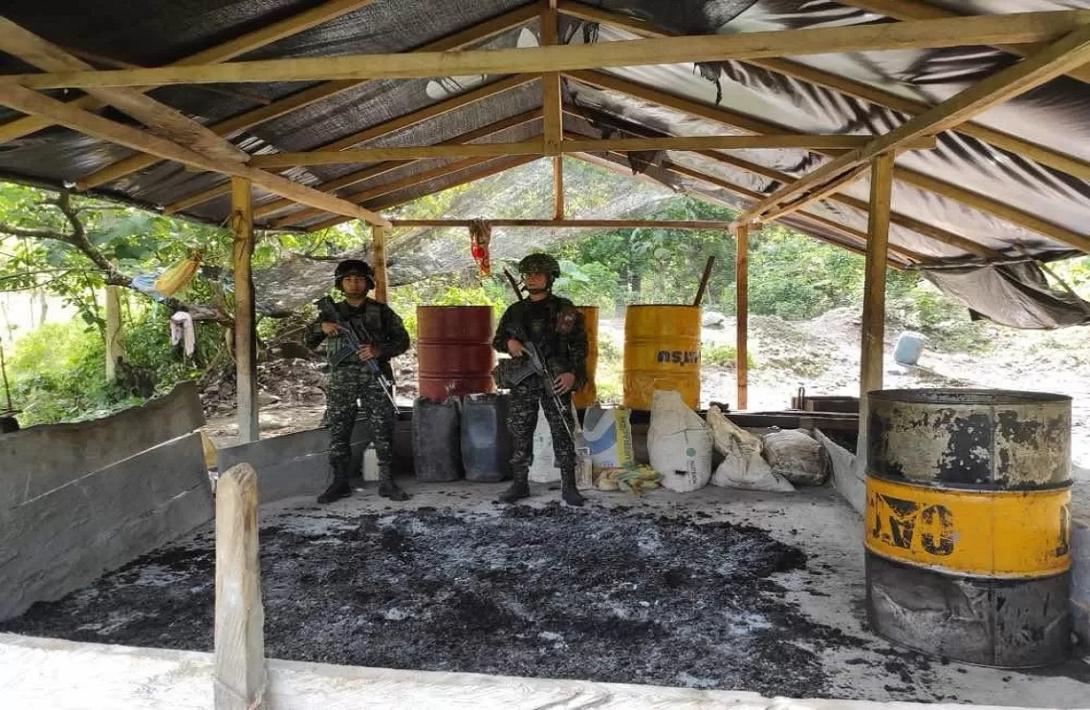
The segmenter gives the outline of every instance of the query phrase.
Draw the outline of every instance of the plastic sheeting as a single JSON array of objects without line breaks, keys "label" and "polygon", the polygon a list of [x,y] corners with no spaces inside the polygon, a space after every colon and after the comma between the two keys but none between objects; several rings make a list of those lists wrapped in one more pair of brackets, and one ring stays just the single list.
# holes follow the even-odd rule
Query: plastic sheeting
[{"label": "plastic sheeting", "polygon": [[[1044,261],[1071,256],[1090,223],[1090,183],[956,132],[945,132],[934,150],[905,153],[898,160],[892,209],[906,219],[891,229],[891,242],[905,259],[946,264],[981,262],[979,254],[933,238],[934,228],[972,241],[1005,258],[1027,256]],[[57,0],[11,0],[4,5],[6,17],[73,51],[150,67],[170,62],[316,5],[299,0],[208,0],[129,2],[102,0],[91,13]],[[613,69],[608,73],[765,122],[769,130],[846,134],[884,134],[907,119],[901,112],[746,62],[731,61],[697,66],[686,64]],[[240,57],[244,59],[406,51],[521,6],[517,0],[484,0],[473,3],[407,1],[374,3]],[[236,134],[230,140],[251,153],[315,149],[497,78],[480,76],[368,82]],[[1011,55],[986,46],[809,55],[791,60],[927,105],[937,103],[1015,61]],[[828,0],[600,0],[589,4],[647,21],[674,33],[705,34],[869,24],[887,19]],[[796,178],[828,161],[826,153],[804,150],[732,151],[754,168],[731,167],[696,154],[646,153],[632,162],[640,171],[671,186],[743,208],[779,187],[784,179]],[[978,123],[1077,158],[1090,161],[1090,85],[1062,76],[976,117]],[[54,127],[4,145],[0,151],[0,175],[55,185],[81,178],[129,154],[128,150]],[[737,134],[727,123],[683,116],[679,112],[566,80],[566,105],[599,113],[577,127],[584,136]],[[420,145],[440,142],[540,106],[540,88],[532,83],[367,142],[362,145]],[[274,82],[238,85],[174,86],[154,90],[151,95],[208,125],[308,88],[309,84]],[[162,163],[100,187],[98,193],[152,207],[168,204],[223,182],[222,177]],[[1090,8],[1090,0],[1012,0],[1002,3],[938,1],[937,5],[968,14]],[[366,199],[364,206],[381,209],[442,189],[475,174],[465,171]],[[633,39],[626,31],[563,19],[561,41],[577,43]],[[1000,217],[932,191],[928,179],[967,191],[1019,212],[1026,219]],[[842,203],[825,200],[807,209],[857,232],[865,230],[866,213]],[[336,192],[345,198],[439,165],[445,161],[421,161]],[[360,164],[297,168],[284,172],[302,183],[317,185],[360,169]],[[681,163],[750,191],[744,195],[657,169],[665,161]],[[536,21],[489,38],[481,47],[531,46],[537,42]],[[783,221],[800,230],[849,246],[859,240],[799,215]],[[226,196],[191,207],[186,215],[221,224],[230,210]],[[484,140],[515,141],[535,135],[538,124],[526,124]],[[1006,292],[1019,302],[1036,301],[1038,290],[1028,281]],[[850,197],[867,200],[869,183],[863,178],[843,189]],[[27,70],[22,61],[0,58],[0,74]],[[988,293],[962,288],[963,300],[981,307]],[[1050,235],[1031,225],[1035,218],[1058,228]],[[327,219],[317,217],[290,225],[306,229]],[[1063,324],[1048,317],[1044,307],[1042,326]],[[126,121],[116,110],[104,109],[106,116]],[[912,229],[910,220],[924,222],[930,229]],[[612,126],[602,115],[622,121],[625,127]],[[0,110],[0,121],[18,116]]]}]

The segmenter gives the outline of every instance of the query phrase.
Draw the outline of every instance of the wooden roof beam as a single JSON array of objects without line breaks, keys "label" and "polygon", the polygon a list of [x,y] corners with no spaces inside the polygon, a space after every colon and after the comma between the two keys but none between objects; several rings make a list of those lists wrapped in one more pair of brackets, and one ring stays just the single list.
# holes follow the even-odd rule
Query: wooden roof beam
[{"label": "wooden roof beam", "polygon": [[[949,183],[911,169],[901,167],[895,169],[895,180],[914,186],[991,214],[1011,223],[1064,243],[1086,239],[1083,235],[1013,206],[1008,203],[970,190],[960,185]],[[722,123],[755,133],[782,133],[790,130],[783,126],[725,109],[678,96],[618,77],[600,72],[565,72],[570,77],[585,83],[650,101],[695,116]],[[842,153],[829,150],[818,150],[818,152],[831,157]]]},{"label": "wooden roof beam", "polygon": [[262,189],[312,206],[384,226],[389,223],[381,216],[346,201],[293,182],[281,176],[265,172],[241,163],[209,157],[145,131],[112,121],[16,85],[4,84],[0,86],[0,103],[27,114],[41,116],[72,130],[194,167],[249,179]]},{"label": "wooden roof beam", "polygon": [[[216,134],[229,137],[247,129],[363,85],[366,81],[344,80],[325,82],[298,92],[269,104],[224,120],[208,127]],[[473,27],[428,43],[413,51],[425,52],[454,50],[485,39],[523,24],[537,16],[537,10],[531,6],[516,9],[485,21]],[[115,180],[153,165],[159,161],[153,156],[138,154],[109,165],[77,181],[77,189],[86,190]],[[5,126],[0,126],[0,138],[3,137]],[[212,197],[228,192],[226,188]]]},{"label": "wooden roof beam", "polygon": [[[180,66],[210,64],[226,61],[350,12],[368,4],[374,0],[330,0],[321,5],[244,34],[221,44],[188,56],[174,63]],[[41,130],[52,125],[40,117],[28,116],[0,125],[0,143],[5,143]],[[87,95],[70,102],[79,107],[93,112],[104,105],[96,96]],[[150,90],[142,87],[139,91]]]},{"label": "wooden roof beam", "polygon": [[[197,122],[135,89],[129,88],[91,88],[90,92],[95,98],[116,108],[139,121],[159,135],[181,144],[190,146],[196,151],[220,160],[245,162],[250,156]],[[89,64],[0,15],[0,50],[45,70],[92,68]]]},{"label": "wooden roof beam", "polygon": [[[339,151],[363,141],[374,139],[399,131],[448,112],[536,80],[534,76],[515,76],[499,80],[404,115],[376,125],[322,146],[322,150]],[[223,184],[186,197],[166,206],[165,210],[168,215],[214,198],[229,191],[229,185]],[[253,156],[250,163],[255,167],[269,167],[266,158],[276,158],[279,154],[270,154],[266,156]],[[374,160],[386,160],[386,158],[375,158]]]},{"label": "wooden roof beam", "polygon": [[[898,149],[906,140],[938,132],[957,124],[988,108],[1020,94],[1063,73],[1068,69],[1090,61],[1090,26],[1079,29],[1050,45],[1046,50],[986,78],[871,142],[863,148],[853,150],[775,192],[741,215],[742,220],[759,220],[763,213],[802,194],[828,193],[829,186],[845,173],[881,154]],[[1081,237],[1066,241],[1070,245],[1090,253],[1090,238]]]},{"label": "wooden roof beam", "polygon": [[[493,163],[482,170],[470,172],[453,182],[434,190],[407,198],[383,202],[372,208],[385,210],[393,208],[431,194],[435,194],[439,192],[500,173],[512,168],[537,160],[540,156],[514,156]],[[338,217],[313,225],[304,228],[308,231],[315,231],[337,225],[349,220],[342,217]]]},{"label": "wooden roof beam", "polygon": [[[495,219],[483,218],[489,225],[499,227],[550,227],[584,229],[589,228],[601,229],[628,228],[652,228],[697,230],[718,229],[727,230],[731,226],[731,221],[701,220],[652,220],[630,219],[511,219],[501,218]],[[410,219],[398,220],[391,220],[392,228],[443,227],[469,227],[477,220],[443,219]]]},{"label": "wooden roof beam", "polygon": [[[745,63],[816,85],[881,106],[911,115],[922,113],[930,108],[930,104],[906,98],[894,93],[805,64],[781,58],[747,59]],[[977,123],[965,122],[950,130],[972,137],[1014,154],[1090,182],[1090,162]],[[559,12],[585,21],[610,24],[642,37],[658,37],[679,36],[673,32],[641,20],[576,2],[566,1],[559,4]],[[882,2],[869,3],[861,1],[857,5],[872,4],[901,8],[901,0],[887,0]],[[956,16],[945,10],[939,10],[937,17]],[[925,14],[912,19],[933,19]],[[1085,72],[1089,79],[1090,71]]]},{"label": "wooden roof beam", "polygon": [[[540,111],[532,110],[487,125],[440,143],[437,145],[454,145],[471,142],[535,120],[541,117]],[[330,192],[385,174],[405,165],[417,162],[412,160],[386,161],[315,186],[319,190]],[[281,199],[260,206],[254,210],[255,218],[263,217],[290,207],[296,204],[288,200]]]},{"label": "wooden roof beam", "polygon": [[[927,19],[944,19],[965,16],[920,0],[838,0],[843,4],[852,6],[870,12],[903,21]],[[994,48],[1023,57],[1032,55],[1045,47],[1039,44],[1018,45],[1003,44],[996,44]],[[1082,66],[1066,71],[1066,75],[1080,81],[1090,83],[1090,66]]]},{"label": "wooden roof beam", "polygon": [[[690,137],[674,136],[647,138],[562,140],[558,145],[558,153],[589,152],[626,152],[656,150],[711,150],[807,148],[843,149],[865,145],[873,136],[844,135],[760,134],[754,135],[698,136]],[[283,153],[255,156],[251,162],[255,167],[274,168],[302,165],[319,165],[374,162],[386,160],[430,159],[474,156],[549,155],[547,144],[537,140],[514,143],[472,144],[380,148],[332,151],[321,150],[295,153]],[[924,137],[910,146],[914,149],[934,147],[934,138]]]},{"label": "wooden roof beam", "polygon": [[530,73],[674,63],[718,61],[796,55],[959,46],[985,44],[1052,41],[1090,22],[1090,11],[1059,11],[914,21],[842,27],[828,27],[734,34],[658,38],[593,44],[474,51],[352,55],[265,60],[187,67],[123,70],[82,71],[41,74],[9,75],[3,78],[35,89],[105,86],[159,86],[181,84],[327,80],[332,79],[422,78],[452,75]]}]

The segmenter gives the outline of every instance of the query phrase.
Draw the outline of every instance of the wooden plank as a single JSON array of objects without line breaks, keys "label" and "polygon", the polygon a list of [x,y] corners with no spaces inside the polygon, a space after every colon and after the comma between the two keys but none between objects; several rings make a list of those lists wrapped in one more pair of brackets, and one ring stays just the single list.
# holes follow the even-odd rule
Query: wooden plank
[{"label": "wooden plank", "polygon": [[232,265],[234,277],[235,310],[234,317],[234,351],[236,367],[236,384],[238,435],[238,443],[247,443],[259,439],[256,358],[256,333],[255,300],[252,276],[252,257],[254,246],[252,211],[252,185],[246,178],[231,177],[232,210],[229,224],[233,233],[232,253]]},{"label": "wooden plank", "polygon": [[[210,126],[211,130],[222,136],[232,136],[244,130],[352,89],[364,85],[366,81],[345,80],[326,82],[308,88],[259,108],[243,113]],[[466,30],[449,35],[424,45],[415,51],[444,51],[457,49],[471,43],[483,40],[524,23],[537,15],[536,8],[528,6],[505,13]],[[151,166],[158,162],[157,157],[139,154],[112,164],[76,182],[79,190],[89,189]],[[3,138],[6,126],[0,126],[0,143]]]},{"label": "wooden plank", "polygon": [[431,52],[404,54],[374,54],[264,60],[200,66],[9,75],[5,80],[36,89],[188,84],[287,81],[314,81],[338,79],[423,78],[438,76],[565,71],[591,68],[716,61],[792,55],[948,47],[984,44],[1051,41],[1090,22],[1089,11],[1058,11],[954,18],[840,27],[809,28],[723,35],[686,36],[564,46],[453,52]]},{"label": "wooden plank", "polygon": [[878,156],[872,161],[870,207],[865,275],[861,352],[860,399],[865,399],[869,391],[882,389],[885,310],[885,267],[887,255],[894,155],[890,152]]},{"label": "wooden plank", "polygon": [[387,229],[380,227],[372,226],[372,264],[375,274],[375,299],[384,303],[388,300],[388,283],[386,249]]},{"label": "wooden plank", "polygon": [[[982,211],[996,215],[1009,222],[1065,243],[1078,242],[1086,237],[1073,231],[1000,201],[974,192],[964,187],[943,181],[907,168],[900,168],[895,171],[895,180],[910,184]],[[594,86],[623,93],[657,103],[696,116],[723,123],[756,133],[775,133],[787,130],[782,126],[738,113],[680,97],[630,81],[598,72],[568,72],[569,77]],[[831,150],[818,150],[830,156],[842,154]]]},{"label": "wooden plank", "polygon": [[736,409],[743,410],[748,409],[748,236],[749,226],[740,222],[734,228],[736,247],[735,263],[736,271]]},{"label": "wooden plank", "polygon": [[[484,219],[489,225],[497,227],[548,227],[584,229],[588,228],[605,229],[636,228],[685,229],[704,230],[717,229],[721,230],[730,228],[732,221],[700,220],[595,219],[499,219]],[[391,219],[391,228],[444,227],[469,227],[474,220],[446,219]]]},{"label": "wooden plank", "polygon": [[[96,98],[115,107],[144,124],[157,134],[178,143],[189,146],[195,151],[220,160],[244,162],[249,158],[248,154],[183,114],[132,88],[90,88],[89,93]],[[0,50],[47,71],[73,69],[93,69],[89,64],[0,15]]]},{"label": "wooden plank", "polygon": [[[799,148],[806,149],[859,147],[874,139],[874,136],[785,134],[781,135],[760,134],[756,135],[738,135],[681,137],[677,136],[639,138],[562,140],[557,151],[563,153],[586,152],[628,152],[654,150],[699,150],[770,149]],[[548,155],[548,149],[542,141],[526,141],[513,143],[442,145],[338,150],[319,150],[254,156],[250,163],[256,167],[275,168],[303,165],[318,165],[476,156]],[[934,147],[934,137],[925,137],[907,146],[913,149]]]},{"label": "wooden plank", "polygon": [[[317,7],[299,13],[293,16],[247,33],[216,46],[198,52],[173,63],[177,65],[207,64],[225,61],[335,18],[368,4],[374,0],[330,0]],[[0,128],[0,143],[7,142],[33,133],[53,125],[47,120],[34,116],[28,116],[3,124]],[[71,102],[78,107],[94,111],[105,105],[94,96],[86,95]]]},{"label": "wooden plank", "polygon": [[[743,214],[742,219],[756,219],[767,209],[805,192],[812,194],[823,191],[829,183],[848,171],[882,153],[894,150],[906,140],[941,131],[969,119],[974,115],[1024,92],[1063,73],[1066,69],[1090,61],[1090,27],[1084,27],[1055,42],[1044,51],[996,73],[911,119],[892,131],[810,173],[805,177],[780,189]],[[1082,239],[1071,245],[1090,252],[1090,239]]]},{"label": "wooden plank", "polygon": [[562,156],[558,155],[552,159],[553,178],[554,220],[563,220],[565,216],[565,210],[563,170],[563,160]]},{"label": "wooden plank", "polygon": [[[542,88],[543,135],[546,155],[559,156],[563,130],[563,123],[561,75],[555,71],[547,71],[541,76]],[[555,46],[558,42],[558,17],[555,0],[542,0],[543,7],[539,21],[541,42],[541,46]]]},{"label": "wooden plank", "polygon": [[215,509],[215,556],[214,704],[215,710],[251,710],[264,707],[266,683],[263,624],[264,620],[260,571],[257,474],[249,464],[242,463],[226,471],[217,482]]},{"label": "wooden plank", "polygon": [[762,215],[762,221],[770,221],[787,215],[797,211],[815,202],[822,200],[843,189],[860,178],[867,171],[868,166],[857,166],[854,170],[848,172],[829,185],[830,191],[825,194],[808,195],[772,209]]},{"label": "wooden plank", "polygon": [[199,168],[251,179],[253,183],[270,192],[335,213],[380,224],[386,224],[384,219],[365,209],[316,190],[298,184],[279,176],[236,163],[216,160],[135,128],[117,123],[13,84],[0,84],[0,103],[26,113],[49,117],[54,122],[92,136]]},{"label": "wooden plank", "polygon": [[[842,4],[853,6],[866,11],[900,20],[940,19],[964,16],[920,0],[844,0]],[[996,48],[1022,57],[1031,55],[1044,48],[1039,44],[1025,44],[1021,45],[997,44]],[[1071,69],[1065,74],[1080,81],[1090,83],[1090,65]]]},{"label": "wooden plank", "polygon": [[[437,145],[456,145],[462,143],[467,143],[540,118],[540,111],[530,110],[465,133]],[[315,189],[330,192],[385,174],[415,161],[387,161],[337,178],[317,185]],[[290,200],[280,199],[255,208],[255,220],[295,205]]]}]

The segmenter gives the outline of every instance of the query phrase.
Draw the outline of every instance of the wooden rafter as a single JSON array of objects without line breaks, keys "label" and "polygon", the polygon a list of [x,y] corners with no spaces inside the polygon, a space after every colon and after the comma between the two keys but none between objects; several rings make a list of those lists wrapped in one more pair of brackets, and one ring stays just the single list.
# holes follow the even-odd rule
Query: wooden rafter
[{"label": "wooden rafter", "polygon": [[[816,85],[881,106],[911,115],[922,113],[930,108],[930,104],[906,98],[900,95],[805,64],[781,58],[747,59],[745,63]],[[1022,157],[1085,180],[1090,180],[1090,162],[1071,156],[1041,145],[977,123],[966,122],[950,129]],[[673,32],[641,20],[580,3],[567,1],[559,4],[559,12],[586,21],[610,24],[642,37],[660,37],[679,36]],[[848,4],[882,6],[886,10],[912,5],[898,0],[865,1]],[[939,13],[934,15],[919,14],[910,19],[931,19],[956,16],[948,11],[934,8]],[[1080,69],[1073,72],[1086,74],[1090,79],[1090,71]]]},{"label": "wooden rafter", "polygon": [[[926,19],[943,19],[963,16],[957,13],[920,0],[841,0],[842,4],[849,5],[870,12],[903,21]],[[1031,55],[1044,48],[1040,45],[995,44],[997,49],[1022,57]],[[1082,66],[1066,71],[1066,75],[1083,82],[1090,83],[1090,66]]]},{"label": "wooden rafter", "polygon": [[[581,72],[566,72],[569,77],[588,84],[643,99],[695,116],[756,133],[782,133],[790,130],[781,125],[671,94],[654,88],[601,72]],[[1086,239],[1083,235],[1013,206],[1008,203],[910,169],[902,167],[895,169],[895,180],[911,185],[994,215],[1016,225],[1065,243]],[[841,151],[817,150],[826,156],[842,155]]]},{"label": "wooden rafter", "polygon": [[[1051,44],[1048,48],[983,80],[908,121],[892,131],[871,141],[868,145],[838,158],[770,195],[742,215],[742,219],[757,219],[768,209],[787,202],[796,195],[821,193],[827,189],[827,185],[849,171],[879,155],[894,150],[906,140],[944,130],[959,123],[988,108],[1011,98],[1090,60],[1090,27],[1083,27]],[[1090,251],[1090,239],[1082,237],[1066,242],[1084,251]]]},{"label": "wooden rafter", "polygon": [[[267,105],[224,120],[208,127],[216,134],[229,137],[252,127],[364,85],[366,81],[344,80],[326,82],[308,88]],[[537,16],[537,10],[531,6],[519,8],[483,22],[469,29],[452,34],[424,45],[414,51],[429,52],[454,50],[488,38],[524,23]],[[86,190],[110,182],[153,165],[159,160],[153,156],[139,154],[117,162],[77,181],[77,189]],[[5,127],[0,126],[0,138]],[[214,195],[226,194],[226,189]]]},{"label": "wooden rafter", "polygon": [[[649,138],[595,139],[562,140],[558,144],[557,153],[594,152],[629,152],[655,150],[711,150],[806,148],[811,149],[843,149],[865,145],[874,136],[843,135],[760,134],[754,135],[696,136],[673,136]],[[311,151],[254,156],[250,163],[256,167],[275,168],[303,165],[319,165],[376,162],[380,161],[479,156],[536,155],[550,155],[546,139],[513,143],[469,144]],[[934,147],[934,140],[928,136],[908,146],[913,149]]]},{"label": "wooden rafter", "polygon": [[[145,125],[155,133],[210,157],[220,160],[245,162],[249,156],[199,123],[137,90],[130,88],[91,88],[89,93],[97,99],[112,105]],[[89,64],[5,18],[0,16],[0,50],[45,70],[90,68]]]},{"label": "wooden rafter", "polygon": [[[515,156],[492,162],[482,169],[468,172],[455,181],[424,194],[431,194],[472,182],[500,173],[512,168],[537,160],[538,156]],[[403,198],[395,198],[373,204],[371,209],[380,210],[387,210],[401,205],[418,198],[418,196]],[[348,220],[342,217],[337,217],[314,225],[306,226],[307,231],[315,231],[340,224]]]},{"label": "wooden rafter", "polygon": [[[937,227],[912,217],[891,211],[891,221],[897,225],[916,232],[926,237],[987,259],[1002,259],[1003,254],[962,236]],[[700,156],[784,183],[794,181],[795,177],[783,172],[733,156],[712,152],[699,152]],[[867,214],[869,207],[867,201],[839,192],[825,196],[827,200],[841,204]]]},{"label": "wooden rafter", "polygon": [[[560,145],[563,131],[562,108],[561,75],[556,71],[542,73],[542,99],[544,150],[546,155],[560,155]],[[556,0],[542,0],[542,9],[540,21],[541,46],[554,46],[558,44],[558,15],[556,9]]]},{"label": "wooden rafter", "polygon": [[201,169],[249,179],[264,190],[335,213],[382,225],[387,224],[386,220],[373,212],[279,176],[239,163],[211,158],[144,131],[106,119],[25,88],[10,84],[0,84],[0,103],[27,114],[42,116],[55,123],[85,134]]},{"label": "wooden rafter", "polygon": [[[438,145],[454,145],[471,142],[541,118],[538,110],[531,110],[490,124],[439,143]],[[398,168],[417,161],[405,160],[385,162],[339,177],[316,186],[320,191],[331,192],[388,173]],[[255,211],[255,217],[260,218],[293,206],[295,204],[288,200],[280,199],[260,206]]]},{"label": "wooden rafter", "polygon": [[[174,63],[178,65],[211,64],[226,61],[276,41],[300,32],[369,4],[372,0],[330,0],[321,5],[247,33],[216,46],[188,56]],[[0,143],[8,142],[46,128],[52,125],[40,117],[28,116],[0,125]],[[91,111],[101,108],[103,104],[96,96],[87,95],[72,101],[75,106]]]},{"label": "wooden rafter", "polygon": [[[651,228],[699,230],[728,229],[732,223],[728,221],[710,220],[658,220],[634,219],[500,219],[485,219],[491,226],[502,227],[548,227],[582,229]],[[402,220],[392,219],[391,224],[392,228],[441,227],[470,227],[476,220],[444,219],[406,219]]]},{"label": "wooden rafter", "polygon": [[13,75],[5,79],[36,89],[282,81],[314,81],[334,79],[424,78],[436,76],[567,71],[592,68],[714,61],[827,53],[943,47],[985,44],[1051,41],[1090,22],[1089,11],[1059,11],[914,21],[844,27],[833,27],[649,39],[583,45],[434,53],[345,55],[330,57],[263,60],[188,67]]},{"label": "wooden rafter", "polygon": [[[324,145],[321,149],[336,152],[365,141],[388,135],[459,108],[534,81],[536,77],[524,76],[516,76],[499,80],[423,108],[384,122]],[[229,187],[224,184],[181,199],[167,206],[165,211],[169,214],[209,200],[226,193]],[[270,167],[264,158],[276,158],[279,154],[273,154],[269,156],[254,156],[250,163],[256,167]],[[374,161],[385,160],[377,157]]]}]

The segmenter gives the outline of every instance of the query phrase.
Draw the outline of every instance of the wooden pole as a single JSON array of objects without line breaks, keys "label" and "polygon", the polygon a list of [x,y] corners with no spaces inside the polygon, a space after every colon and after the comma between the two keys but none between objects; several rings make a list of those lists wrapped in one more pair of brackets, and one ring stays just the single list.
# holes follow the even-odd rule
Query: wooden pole
[{"label": "wooden pole", "polygon": [[386,229],[378,226],[372,226],[372,235],[373,267],[375,274],[375,290],[374,297],[376,301],[387,302],[388,284],[386,262]]},{"label": "wooden pole", "polygon": [[106,380],[111,383],[116,380],[116,372],[117,360],[125,355],[122,343],[122,327],[120,297],[120,286],[107,285],[106,290],[105,304],[106,318],[105,344],[106,374]]},{"label": "wooden pole", "polygon": [[736,409],[743,410],[748,409],[748,228],[748,224],[738,224],[733,227],[736,244],[736,393]]},{"label": "wooden pole", "polygon": [[256,360],[255,298],[252,277],[252,257],[254,246],[252,215],[252,193],[250,180],[243,178],[231,177],[232,214],[230,222],[233,233],[232,261],[235,293],[234,346],[236,364],[238,436],[239,444],[259,440]]},{"label": "wooden pole", "polygon": [[564,196],[563,165],[563,158],[561,155],[553,156],[553,181],[554,203],[554,220],[564,220],[565,211]]},{"label": "wooden pole", "polygon": [[258,530],[258,503],[257,474],[249,464],[242,463],[233,467],[219,477],[216,487],[215,548],[216,559],[215,576],[214,687],[214,706],[216,710],[252,710],[263,707],[266,682]]},{"label": "wooden pole", "polygon": [[0,342],[0,375],[3,381],[6,403],[6,413],[14,413],[14,409],[12,403],[9,385],[6,372],[6,363],[4,358],[4,354],[2,342]]},{"label": "wooden pole", "polygon": [[892,174],[894,155],[886,152],[873,160],[871,172],[870,209],[866,257],[862,329],[860,389],[861,400],[865,400],[867,392],[882,388],[885,305],[885,276],[890,218]]},{"label": "wooden pole", "polygon": [[699,285],[698,290],[694,299],[693,306],[700,306],[703,299],[706,288],[711,275],[715,259],[715,256],[709,256],[706,263]]},{"label": "wooden pole", "polygon": [[868,227],[868,238],[865,261],[864,301],[862,323],[860,381],[859,428],[856,453],[856,471],[863,472],[868,471],[868,436],[869,406],[868,391],[882,389],[885,304],[885,269],[888,247],[894,153],[884,153],[872,160],[870,191],[870,207]]}]

